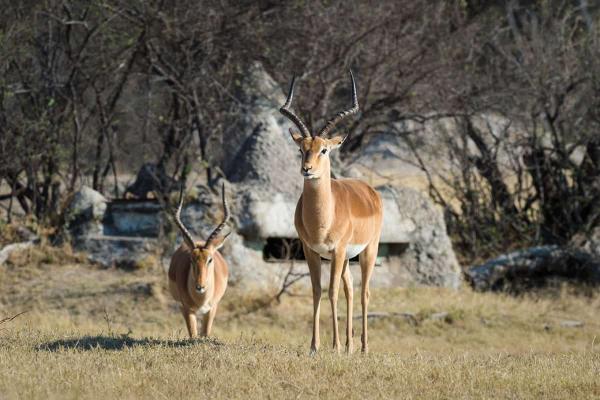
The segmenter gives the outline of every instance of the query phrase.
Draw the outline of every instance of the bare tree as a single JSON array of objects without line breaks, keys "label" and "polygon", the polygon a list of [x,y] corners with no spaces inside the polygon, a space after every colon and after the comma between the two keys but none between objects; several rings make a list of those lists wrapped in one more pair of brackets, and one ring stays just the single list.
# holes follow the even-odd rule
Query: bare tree
[{"label": "bare tree", "polygon": [[[458,207],[453,207],[437,196],[438,201],[445,204],[449,218],[449,226],[456,238],[458,247],[468,260],[486,258],[515,246],[540,243],[549,244],[566,244],[576,233],[586,233],[600,222],[598,203],[600,198],[599,127],[597,117],[599,103],[598,78],[600,67],[596,61],[600,52],[595,32],[582,28],[579,11],[575,6],[558,9],[550,5],[544,7],[520,8],[511,3],[506,10],[508,17],[486,35],[475,29],[477,36],[465,30],[462,64],[446,68],[453,73],[443,88],[444,94],[438,108],[455,119],[456,133],[440,136],[448,157],[456,167],[449,173],[434,172],[422,162],[416,162],[425,170],[438,176],[452,191],[452,197],[458,201]],[[505,121],[501,130],[474,122],[482,117]],[[433,193],[440,193],[441,188],[433,188]]]}]

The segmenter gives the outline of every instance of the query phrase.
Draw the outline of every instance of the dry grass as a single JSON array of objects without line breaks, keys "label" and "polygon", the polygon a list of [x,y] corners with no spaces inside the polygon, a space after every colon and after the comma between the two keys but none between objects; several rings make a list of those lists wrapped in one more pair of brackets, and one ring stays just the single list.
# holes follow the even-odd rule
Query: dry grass
[{"label": "dry grass", "polygon": [[[197,397],[238,398],[302,398],[313,397],[338,398],[600,398],[600,295],[574,295],[568,287],[550,296],[514,298],[507,296],[424,288],[373,291],[372,311],[410,313],[412,317],[394,316],[370,321],[371,354],[337,355],[330,351],[330,318],[328,303],[324,295],[322,318],[323,350],[317,357],[309,357],[311,299],[304,290],[269,307],[260,308],[268,293],[245,293],[230,287],[216,320],[215,339],[187,341],[183,321],[164,289],[164,276],[157,270],[128,272],[100,269],[76,262],[77,258],[61,259],[61,264],[44,263],[32,255],[33,263],[12,263],[0,269],[0,319],[21,311],[31,311],[0,326],[0,398],[184,398]],[[582,320],[585,326],[576,328],[561,327],[561,320]],[[448,312],[444,318],[432,319],[433,313]],[[359,347],[359,321],[355,345]]]}]

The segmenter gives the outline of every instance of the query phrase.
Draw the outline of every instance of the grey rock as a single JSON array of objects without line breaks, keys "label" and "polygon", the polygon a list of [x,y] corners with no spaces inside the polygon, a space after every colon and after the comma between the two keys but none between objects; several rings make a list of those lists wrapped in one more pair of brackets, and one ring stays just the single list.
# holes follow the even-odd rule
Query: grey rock
[{"label": "grey rock", "polygon": [[447,312],[436,312],[438,313],[434,313],[429,316],[429,319],[434,320],[445,320],[449,317],[449,313]]},{"label": "grey rock", "polygon": [[[419,321],[414,313],[410,312],[370,312],[366,315],[368,320],[380,319],[393,318],[402,318],[408,321],[412,325],[418,325]],[[362,320],[362,314],[354,315],[353,319],[358,320]]]},{"label": "grey rock", "polygon": [[564,320],[560,321],[560,327],[571,328],[579,328],[584,326],[585,325],[584,322],[575,320]]},{"label": "grey rock", "polygon": [[381,134],[371,138],[371,140],[357,153],[340,165],[340,172],[345,176],[369,180],[376,184],[383,183],[397,183],[403,180],[412,178],[426,181],[426,174],[416,165],[416,161],[412,152],[405,141],[398,135],[394,134]]},{"label": "grey rock", "polygon": [[68,207],[65,215],[66,225],[72,236],[76,237],[88,235],[95,235],[102,234],[102,222],[107,206],[107,201],[103,195],[87,186],[83,186],[74,196]]},{"label": "grey rock", "polygon": [[116,267],[130,269],[136,268],[136,267],[142,259],[150,254],[155,254],[158,244],[156,239],[135,237],[111,236],[99,235],[97,236],[91,235],[79,239],[77,243],[77,248],[88,253],[90,261],[106,267]]},{"label": "grey rock", "polygon": [[36,241],[39,240],[39,236],[38,236],[32,231],[28,228],[24,226],[17,226],[15,232],[21,241],[30,242]]},{"label": "grey rock", "polygon": [[285,100],[284,94],[279,86],[259,64],[253,64],[239,86],[240,98],[244,100],[244,111],[231,125],[231,135],[224,135],[233,142],[228,147],[236,149],[234,157],[226,157],[222,162],[222,167],[229,181],[236,186],[236,208],[241,211],[238,214],[238,229],[244,236],[253,238],[282,237],[296,237],[293,218],[296,203],[302,190],[302,181],[299,174],[298,152],[287,131],[290,125],[281,115],[278,110]]},{"label": "grey rock", "polygon": [[97,219],[98,220],[102,218],[106,209],[106,203],[107,201],[103,195],[87,186],[83,186],[78,192],[76,192],[68,208],[68,212],[69,216],[76,218],[80,217]]},{"label": "grey rock", "polygon": [[148,194],[156,190],[160,192],[167,193],[173,191],[179,190],[181,184],[166,174],[164,167],[149,163],[145,163],[140,169],[133,184],[129,185],[124,191],[119,191],[125,197],[129,194],[131,194],[137,198],[146,199]]},{"label": "grey rock", "polygon": [[[229,237],[222,250],[221,250],[229,265],[230,281],[232,285],[248,289],[252,288],[273,289],[280,287],[290,266],[290,262],[268,262],[263,259],[263,243],[259,241],[246,240],[240,235],[234,232]],[[303,262],[298,262],[296,268],[307,271],[307,265]]]},{"label": "grey rock", "polygon": [[288,129],[291,125],[278,111],[286,99],[280,87],[264,69],[260,63],[253,63],[248,69],[241,79],[236,95],[242,102],[242,112],[234,114],[228,124],[223,138],[227,139],[227,146],[222,146],[224,154],[214,156],[231,183],[259,184],[264,185],[267,193],[281,192],[286,193],[293,193],[301,189],[301,181],[297,177],[297,171],[290,168],[291,161],[297,160],[297,150],[288,133]]},{"label": "grey rock", "polygon": [[600,226],[593,229],[589,234],[585,235],[577,235],[572,241],[571,245],[589,253],[600,260]]},{"label": "grey rock", "polygon": [[35,243],[32,241],[28,241],[26,242],[14,243],[4,246],[0,251],[0,266],[3,266],[6,261],[10,256],[14,252],[21,251],[30,247]]},{"label": "grey rock", "polygon": [[545,280],[551,277],[562,277],[592,284],[600,284],[600,261],[591,254],[583,250],[566,247],[552,246],[540,246],[525,249],[506,254],[469,269],[465,273],[465,278],[473,288],[480,291],[495,290],[501,290],[518,291],[543,284]]},{"label": "grey rock", "polygon": [[[462,270],[457,260],[447,233],[442,213],[429,199],[417,191],[409,188],[388,187],[376,188],[381,192],[384,199],[384,205],[389,204],[384,210],[384,217],[385,221],[382,233],[382,243],[406,243],[406,249],[400,254],[396,254],[383,258],[381,267],[377,268],[373,276],[374,284],[382,287],[386,284],[380,280],[391,280],[394,286],[421,285],[428,285],[458,288],[462,280]],[[394,202],[386,201],[391,198]]]},{"label": "grey rock", "polygon": [[102,219],[103,229],[103,234],[109,236],[125,236],[156,237],[159,235],[161,224],[160,213],[162,209],[159,203],[155,201],[132,201],[114,200],[108,204],[104,215]]}]

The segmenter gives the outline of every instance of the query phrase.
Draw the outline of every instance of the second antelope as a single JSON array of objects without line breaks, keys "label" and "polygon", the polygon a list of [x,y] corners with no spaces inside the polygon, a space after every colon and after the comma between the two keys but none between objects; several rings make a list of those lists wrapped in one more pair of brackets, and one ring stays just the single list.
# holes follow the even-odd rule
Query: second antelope
[{"label": "second antelope", "polygon": [[369,282],[376,260],[383,216],[383,207],[380,195],[370,186],[362,181],[347,179],[335,180],[331,178],[329,153],[333,150],[341,146],[347,136],[326,137],[343,120],[359,111],[355,80],[350,71],[353,107],[334,116],[317,135],[311,134],[303,122],[290,108],[293,98],[295,77],[292,81],[287,99],[280,111],[296,125],[300,132],[290,129],[290,133],[302,156],[301,173],[304,179],[303,192],[297,204],[295,215],[295,226],[303,246],[304,253],[308,263],[313,291],[313,331],[311,351],[316,352],[320,346],[319,323],[321,288],[321,257],[331,260],[331,269],[329,291],[333,322],[333,348],[339,352],[340,346],[337,315],[337,303],[340,281],[343,280],[347,304],[346,349],[350,354],[353,349],[352,309],[353,291],[352,276],[349,269],[349,259],[359,254],[362,279],[361,295],[362,313],[362,352],[368,352],[367,319],[367,312],[369,300]]},{"label": "second antelope", "polygon": [[226,289],[228,281],[228,268],[226,262],[218,250],[223,244],[228,235],[222,235],[221,232],[226,225],[230,216],[223,184],[222,195],[224,214],[222,221],[214,230],[205,242],[194,241],[191,234],[182,223],[180,217],[183,201],[183,186],[180,193],[179,205],[175,214],[175,221],[183,237],[184,241],[172,256],[168,273],[168,280],[169,290],[174,299],[180,303],[180,308],[186,323],[190,338],[197,337],[197,325],[196,314],[199,310],[203,315],[201,336],[209,336],[217,310],[218,304]]}]

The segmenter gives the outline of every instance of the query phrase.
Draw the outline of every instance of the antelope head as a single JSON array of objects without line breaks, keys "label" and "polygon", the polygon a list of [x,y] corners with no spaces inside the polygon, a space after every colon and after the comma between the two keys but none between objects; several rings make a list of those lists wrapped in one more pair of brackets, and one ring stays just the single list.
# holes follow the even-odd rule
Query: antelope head
[{"label": "antelope head", "polygon": [[290,108],[293,99],[295,82],[296,78],[293,78],[285,104],[280,108],[280,112],[296,125],[298,130],[290,129],[290,134],[298,147],[302,156],[301,173],[305,180],[318,179],[324,175],[329,176],[329,170],[330,166],[329,155],[331,151],[340,147],[346,139],[347,135],[328,138],[328,134],[343,120],[359,111],[359,107],[357,97],[356,84],[351,70],[350,72],[352,95],[352,107],[339,113],[328,121],[318,134],[311,134],[307,127],[303,122]]},{"label": "antelope head", "polygon": [[222,235],[221,232],[226,225],[230,217],[229,210],[225,195],[225,187],[223,183],[222,190],[222,199],[224,211],[224,215],[222,221],[213,231],[205,242],[195,242],[191,234],[181,221],[180,216],[183,203],[183,185],[180,192],[179,204],[175,216],[175,221],[182,234],[184,241],[190,252],[191,270],[195,284],[195,289],[197,293],[204,294],[207,289],[208,277],[212,275],[214,268],[214,262],[213,258],[216,251],[221,248],[229,234]]}]

